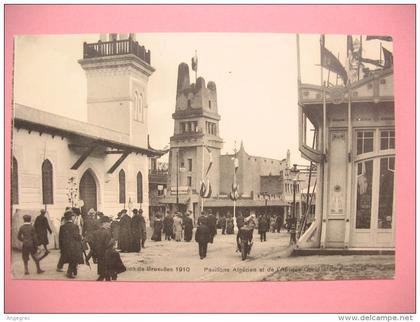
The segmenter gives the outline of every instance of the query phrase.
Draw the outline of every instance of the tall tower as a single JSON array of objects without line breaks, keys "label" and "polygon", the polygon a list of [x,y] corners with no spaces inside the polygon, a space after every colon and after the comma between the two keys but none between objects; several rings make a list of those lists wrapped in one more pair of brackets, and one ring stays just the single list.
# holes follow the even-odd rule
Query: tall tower
[{"label": "tall tower", "polygon": [[[189,67],[186,63],[181,63],[178,68],[178,74],[175,112],[171,115],[174,120],[174,134],[170,139],[170,177],[172,189],[176,188],[177,176],[178,178],[178,186],[184,189],[188,187],[192,192],[193,198],[192,202],[197,201],[197,197],[200,189],[200,181],[209,166],[211,151],[212,165],[208,176],[212,189],[212,196],[219,194],[219,180],[220,171],[219,166],[220,152],[223,142],[219,135],[219,127],[220,115],[218,114],[216,84],[210,80],[206,85],[204,78],[199,77],[195,83],[190,84]],[[188,208],[193,209],[191,203]]]},{"label": "tall tower", "polygon": [[101,34],[99,42],[90,44],[84,43],[83,54],[83,59],[79,60],[81,67],[85,70],[87,78],[87,106],[89,123],[111,129],[129,135],[131,144],[144,148],[148,148],[147,137],[148,132],[147,121],[148,108],[147,103],[147,86],[149,77],[154,71],[150,61],[151,54],[135,40],[134,34]]}]

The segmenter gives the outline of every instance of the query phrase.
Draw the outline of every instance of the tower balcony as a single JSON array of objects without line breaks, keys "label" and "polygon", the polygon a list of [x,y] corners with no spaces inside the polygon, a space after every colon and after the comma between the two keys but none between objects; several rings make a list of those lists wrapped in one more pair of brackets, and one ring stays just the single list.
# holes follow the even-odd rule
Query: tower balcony
[{"label": "tower balcony", "polygon": [[151,63],[151,54],[150,50],[146,50],[144,46],[141,46],[138,42],[133,40],[130,37],[129,39],[108,41],[106,42],[99,41],[96,43],[84,43],[83,50],[83,59],[123,55],[132,54],[139,58],[145,62],[150,65]]}]

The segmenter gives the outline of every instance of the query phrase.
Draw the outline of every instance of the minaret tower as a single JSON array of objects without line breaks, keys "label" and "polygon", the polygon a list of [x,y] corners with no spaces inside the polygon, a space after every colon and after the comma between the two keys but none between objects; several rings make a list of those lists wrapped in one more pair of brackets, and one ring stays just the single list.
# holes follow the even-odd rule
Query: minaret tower
[{"label": "minaret tower", "polygon": [[84,43],[83,54],[83,59],[79,60],[80,65],[85,70],[87,78],[87,108],[88,112],[87,119],[89,123],[110,129],[129,135],[130,144],[144,148],[148,148],[147,136],[148,132],[147,121],[148,106],[147,101],[147,89],[148,79],[155,70],[151,65],[151,53],[137,42],[134,34],[101,34],[98,43]]},{"label": "minaret tower", "polygon": [[[219,165],[220,153],[223,142],[219,135],[219,126],[220,116],[218,113],[216,84],[210,80],[206,85],[204,78],[198,77],[196,83],[190,83],[189,66],[185,63],[181,63],[178,68],[178,74],[175,111],[172,116],[174,120],[174,134],[170,139],[170,163],[171,183],[172,189],[176,189],[176,178],[178,174],[178,186],[184,188],[189,187],[193,194],[198,195],[200,188],[200,181],[207,169],[210,162],[210,153],[211,151],[212,165],[208,176],[212,189],[212,196],[219,194]],[[193,209],[190,204],[188,208]]]}]

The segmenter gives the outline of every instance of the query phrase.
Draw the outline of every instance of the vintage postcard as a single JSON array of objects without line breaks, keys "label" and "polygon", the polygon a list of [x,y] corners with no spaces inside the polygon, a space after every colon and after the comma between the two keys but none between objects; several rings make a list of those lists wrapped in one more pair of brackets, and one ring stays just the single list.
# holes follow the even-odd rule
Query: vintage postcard
[{"label": "vintage postcard", "polygon": [[393,38],[386,34],[352,34],[346,35],[278,33],[141,33],[127,33],[14,36],[12,144],[11,153],[11,273],[14,279],[101,281],[187,281],[279,281],[369,279],[393,279],[395,269],[395,195],[396,167]]}]

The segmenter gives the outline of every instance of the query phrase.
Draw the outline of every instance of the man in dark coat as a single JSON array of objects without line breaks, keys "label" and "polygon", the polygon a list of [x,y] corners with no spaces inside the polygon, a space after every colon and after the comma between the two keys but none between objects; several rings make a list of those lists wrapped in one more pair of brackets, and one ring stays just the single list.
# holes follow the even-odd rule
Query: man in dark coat
[{"label": "man in dark coat", "polygon": [[91,242],[92,247],[88,257],[92,256],[97,263],[97,272],[99,276],[97,281],[104,281],[102,280],[110,281],[111,277],[110,273],[108,269],[109,264],[107,260],[108,259],[106,255],[107,250],[113,247],[114,241],[110,227],[110,217],[104,216],[99,219],[101,227],[93,233],[92,237]]},{"label": "man in dark coat", "polygon": [[190,217],[191,212],[189,211],[187,211],[187,212],[184,219],[184,240],[188,242],[190,242],[192,239],[193,227],[193,221]]},{"label": "man in dark coat", "polygon": [[226,229],[226,220],[225,216],[221,216],[219,220],[219,224],[222,231],[222,235],[225,235]]},{"label": "man in dark coat", "polygon": [[199,245],[199,253],[200,259],[202,259],[206,257],[207,253],[207,247],[211,237],[211,233],[207,225],[205,225],[202,221],[197,228],[195,235],[195,240]]},{"label": "man in dark coat", "polygon": [[239,230],[244,224],[244,218],[240,212],[236,217],[236,223]]},{"label": "man in dark coat", "polygon": [[154,228],[152,237],[150,238],[154,241],[161,241],[161,238],[163,223],[162,224],[161,214],[158,214],[160,213],[156,214],[153,225]]},{"label": "man in dark coat", "polygon": [[280,232],[283,225],[283,216],[279,215],[277,215],[276,220],[276,225],[277,233],[279,233]]},{"label": "man in dark coat", "polygon": [[141,246],[142,230],[141,221],[138,210],[134,208],[133,212],[133,216],[131,219],[131,242],[132,246],[131,250],[134,252],[140,252],[141,250]]},{"label": "man in dark coat", "polygon": [[45,216],[46,211],[42,209],[40,212],[40,215],[36,217],[34,224],[34,228],[36,232],[38,243],[38,245],[43,245],[47,255],[49,252],[47,246],[49,242],[48,239],[48,233],[52,234],[52,231],[49,225],[48,220]]},{"label": "man in dark coat", "polygon": [[163,231],[165,235],[165,240],[171,240],[171,239],[173,235],[173,219],[172,215],[168,211],[163,221]]},{"label": "man in dark coat", "polygon": [[118,248],[123,252],[129,252],[131,248],[131,218],[127,213],[127,209],[126,211],[125,209],[121,211],[121,218],[119,224]]},{"label": "man in dark coat", "polygon": [[114,240],[118,241],[119,237],[119,222],[121,217],[121,213],[120,211],[117,215],[117,217],[112,221],[111,225],[111,229],[112,235]]},{"label": "man in dark coat", "polygon": [[38,244],[36,232],[34,228],[31,223],[31,215],[23,215],[24,224],[19,228],[18,234],[18,238],[22,243],[22,258],[24,263],[25,275],[29,275],[28,265],[29,259],[30,254],[35,263],[37,268],[37,273],[39,274],[44,272],[40,267],[39,261],[35,258],[34,254],[36,253],[37,246]]},{"label": "man in dark coat", "polygon": [[234,234],[234,221],[231,215],[228,214],[228,216],[226,220],[226,233],[229,234]]},{"label": "man in dark coat", "polygon": [[211,235],[210,236],[210,243],[213,243],[214,236],[217,234],[217,219],[215,215],[210,212],[207,218],[208,226]]},{"label": "man in dark coat", "polygon": [[237,237],[236,236],[237,242],[238,246],[239,245],[239,241],[240,229],[244,226],[245,222],[244,218],[240,212],[236,217],[236,222],[238,230]]},{"label": "man in dark coat", "polygon": [[269,220],[267,216],[265,215],[261,215],[258,221],[258,233],[260,234],[260,238],[261,242],[266,241],[266,233],[269,229]]},{"label": "man in dark coat", "polygon": [[202,210],[200,217],[198,218],[197,225],[198,226],[202,223],[208,226],[208,219],[207,214],[203,211]]},{"label": "man in dark coat", "polygon": [[145,242],[147,238],[146,222],[144,217],[143,214],[143,210],[141,209],[139,209],[138,213],[139,213],[141,229],[141,247],[144,248],[145,248]]},{"label": "man in dark coat", "polygon": [[65,223],[60,227],[59,236],[59,246],[61,253],[63,263],[69,263],[68,268],[66,276],[69,278],[74,278],[77,274],[77,264],[84,264],[83,255],[83,251],[81,241],[81,237],[78,226],[73,223],[73,214],[71,211],[67,211],[64,215]]}]

